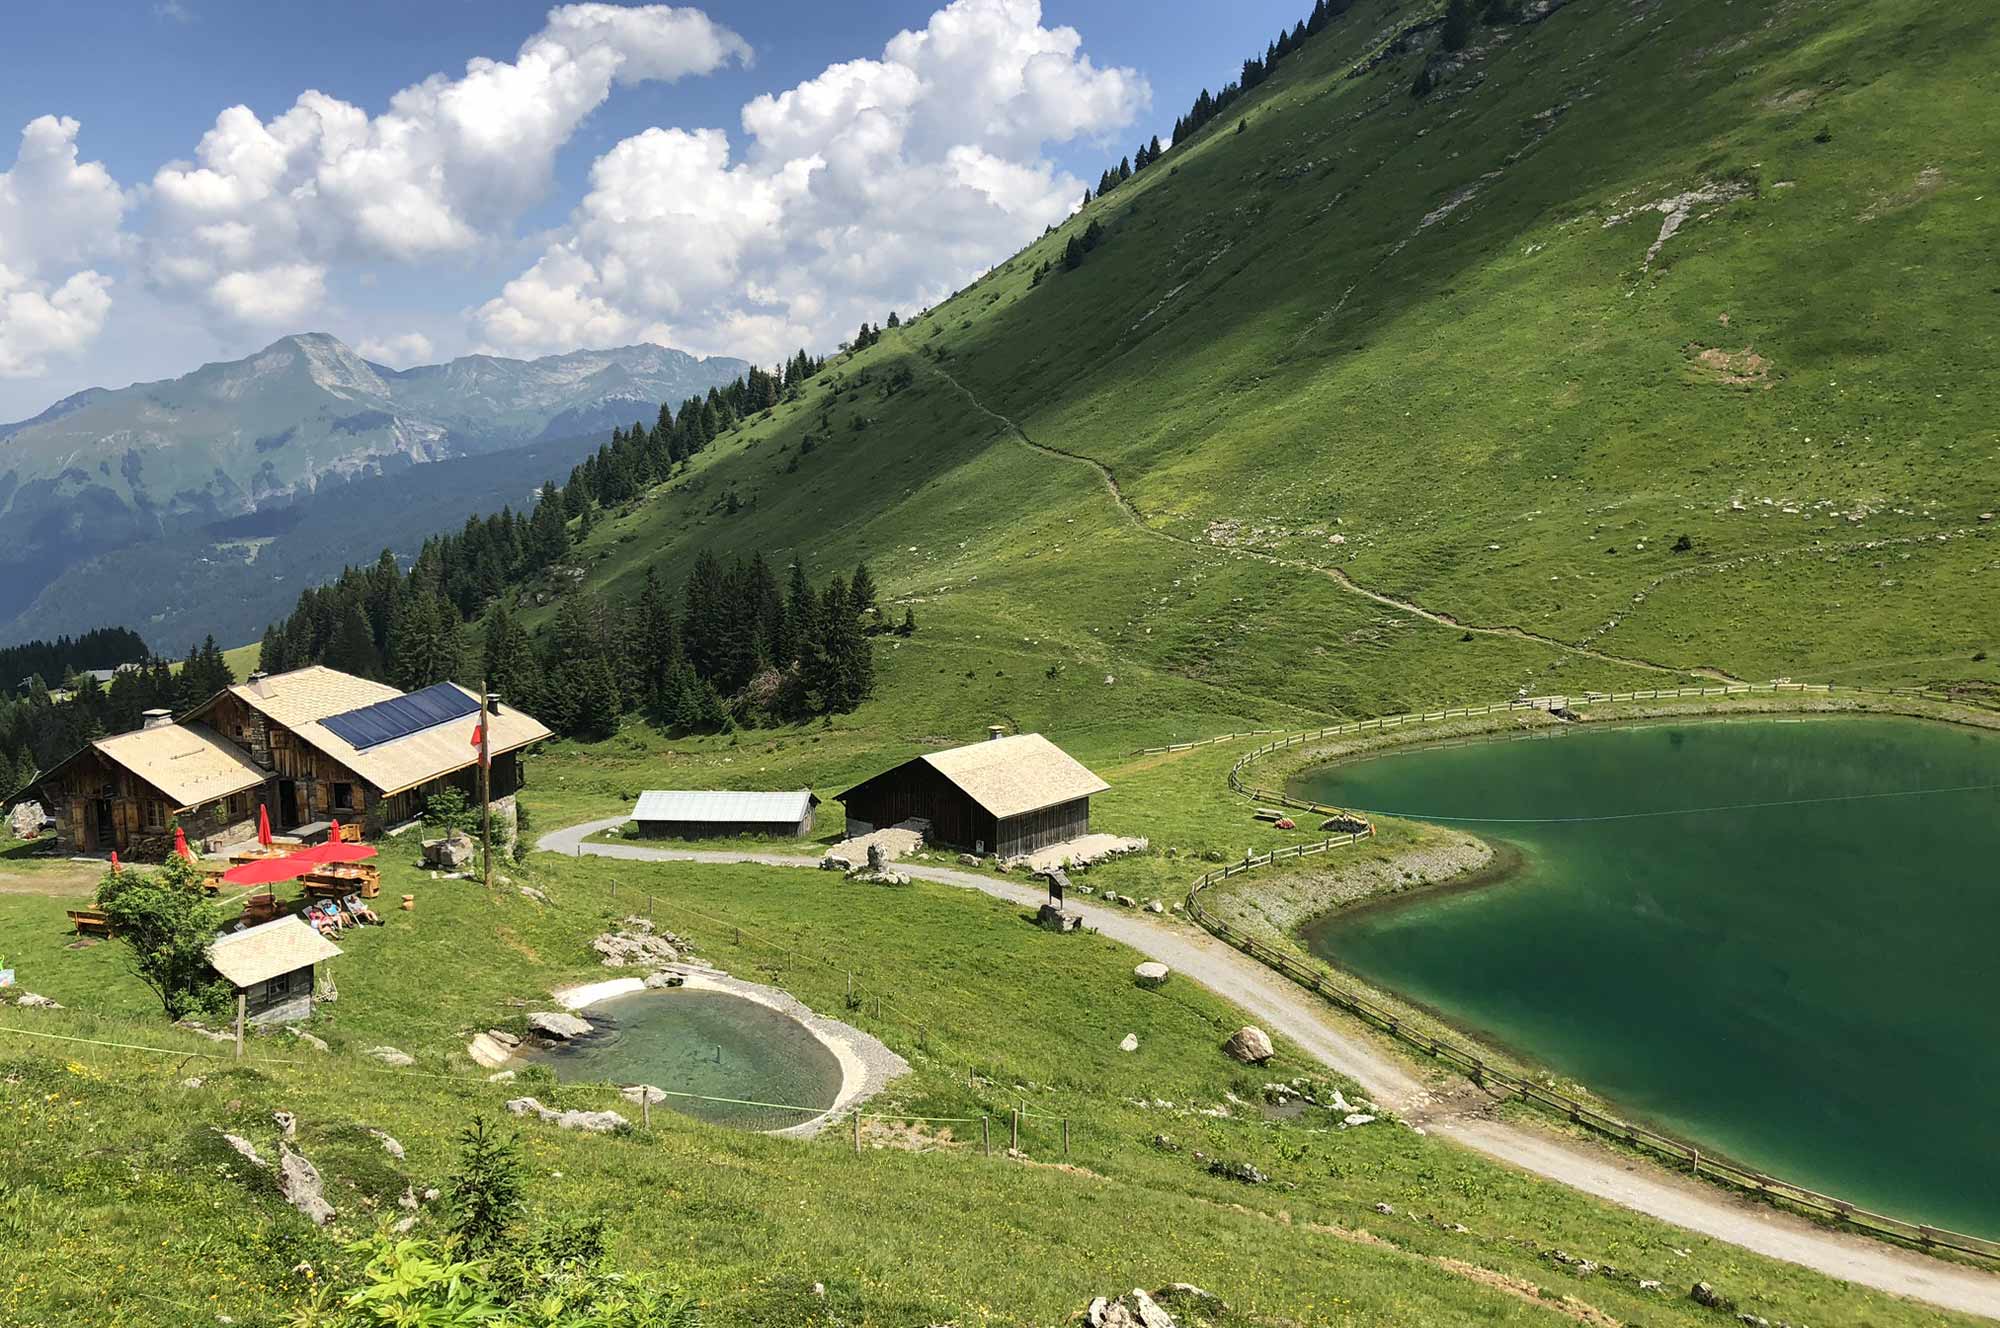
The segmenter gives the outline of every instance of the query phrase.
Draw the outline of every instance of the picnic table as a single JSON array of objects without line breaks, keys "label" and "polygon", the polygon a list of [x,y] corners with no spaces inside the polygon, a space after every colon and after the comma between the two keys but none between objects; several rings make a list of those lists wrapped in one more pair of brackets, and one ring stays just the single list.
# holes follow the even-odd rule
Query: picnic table
[{"label": "picnic table", "polygon": [[324,864],[303,876],[307,895],[315,898],[338,897],[357,892],[364,898],[378,897],[380,890],[380,876],[377,868],[355,864]]},{"label": "picnic table", "polygon": [[288,834],[303,844],[316,844],[325,841],[331,829],[331,822],[322,820],[304,824],[292,829]]},{"label": "picnic table", "polygon": [[108,915],[102,911],[93,909],[71,909],[66,912],[77,934],[98,934],[108,938],[114,934]]}]

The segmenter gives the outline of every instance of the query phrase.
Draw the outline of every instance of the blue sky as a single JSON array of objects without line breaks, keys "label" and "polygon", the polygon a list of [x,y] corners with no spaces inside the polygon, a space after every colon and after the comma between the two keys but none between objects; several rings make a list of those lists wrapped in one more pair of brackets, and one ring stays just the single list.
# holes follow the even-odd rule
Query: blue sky
[{"label": "blue sky", "polygon": [[766,0],[682,8],[447,0],[302,5],[191,0],[25,4],[7,10],[0,115],[0,420],[27,416],[77,387],[180,374],[202,360],[242,355],[291,330],[328,330],[392,363],[484,350],[524,355],[642,338],[767,360],[800,343],[824,350],[861,319],[930,302],[1041,230],[1106,163],[1170,124],[1202,86],[1219,86],[1307,2],[983,0],[852,5]]}]

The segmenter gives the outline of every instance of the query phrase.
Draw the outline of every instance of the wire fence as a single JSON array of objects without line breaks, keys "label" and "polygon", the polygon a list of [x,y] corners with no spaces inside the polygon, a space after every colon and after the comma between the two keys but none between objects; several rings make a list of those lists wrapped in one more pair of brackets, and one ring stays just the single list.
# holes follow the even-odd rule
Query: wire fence
[{"label": "wire fence", "polygon": [[[1565,709],[1590,702],[1631,701],[1775,691],[1833,693],[1832,684],[1732,684],[1724,687],[1657,689],[1625,693],[1594,693],[1461,707],[1334,726],[1289,736],[1254,749],[1233,763],[1228,779],[1231,790],[1254,800],[1349,820],[1355,828],[1348,833],[1273,851],[1207,872],[1189,885],[1186,913],[1208,932],[1339,1008],[1465,1075],[1482,1088],[1497,1089],[1631,1147],[1650,1151],[1695,1174],[1768,1199],[1779,1200],[1841,1225],[1929,1250],[1943,1250],[2000,1262],[2000,1242],[1877,1213],[1843,1199],[1702,1153],[1698,1148],[1611,1115],[1587,1103],[1485,1062],[1483,1056],[1407,1024],[1400,1013],[1330,979],[1329,970],[1305,963],[1222,920],[1202,905],[1201,894],[1215,884],[1242,873],[1352,845],[1375,834],[1365,815],[1304,800],[1247,782],[1243,774],[1254,762],[1274,752],[1327,738],[1520,709]],[[1839,692],[1953,701],[1929,690],[1840,688]]]},{"label": "wire fence", "polygon": [[[1948,704],[1963,704],[1963,699],[1925,688],[1883,688],[1825,683],[1772,682],[1768,683],[1735,683],[1611,692],[1590,691],[1447,707],[1436,711],[1419,711],[1345,722],[1313,730],[1292,733],[1249,754],[1249,759],[1288,747],[1329,738],[1398,729],[1410,725],[1520,711],[1565,711],[1597,704],[1722,697],[1757,694],[1801,694],[1870,696],[1925,700]],[[1147,755],[1181,751],[1259,736],[1276,730],[1254,730],[1141,749],[1133,755]]]}]

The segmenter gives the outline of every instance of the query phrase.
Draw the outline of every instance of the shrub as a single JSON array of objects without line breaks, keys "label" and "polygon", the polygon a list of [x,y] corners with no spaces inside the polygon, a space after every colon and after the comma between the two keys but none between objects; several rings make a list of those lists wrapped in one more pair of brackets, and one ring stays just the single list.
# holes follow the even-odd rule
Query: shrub
[{"label": "shrub", "polygon": [[202,872],[192,861],[175,854],[156,872],[144,873],[131,869],[108,872],[99,883],[95,901],[108,918],[115,938],[128,947],[132,972],[161,999],[164,1011],[173,1020],[193,1014],[220,1015],[228,1009],[233,994],[228,984],[211,977],[207,950],[224,924],[223,906],[204,897]]}]

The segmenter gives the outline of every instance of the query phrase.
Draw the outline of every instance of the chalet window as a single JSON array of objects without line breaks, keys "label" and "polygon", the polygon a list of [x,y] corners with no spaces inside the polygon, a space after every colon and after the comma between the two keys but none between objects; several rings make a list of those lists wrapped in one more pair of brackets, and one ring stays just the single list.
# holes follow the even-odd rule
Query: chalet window
[{"label": "chalet window", "polygon": [[267,980],[265,989],[265,993],[268,998],[277,998],[289,995],[293,989],[293,980],[297,973],[281,973]]},{"label": "chalet window", "polygon": [[146,803],[146,821],[148,829],[156,831],[164,830],[166,821],[164,804],[156,800],[148,799]]},{"label": "chalet window", "polygon": [[345,810],[352,810],[355,806],[353,798],[353,784],[346,782],[333,782],[332,787],[332,804],[335,808]]}]

